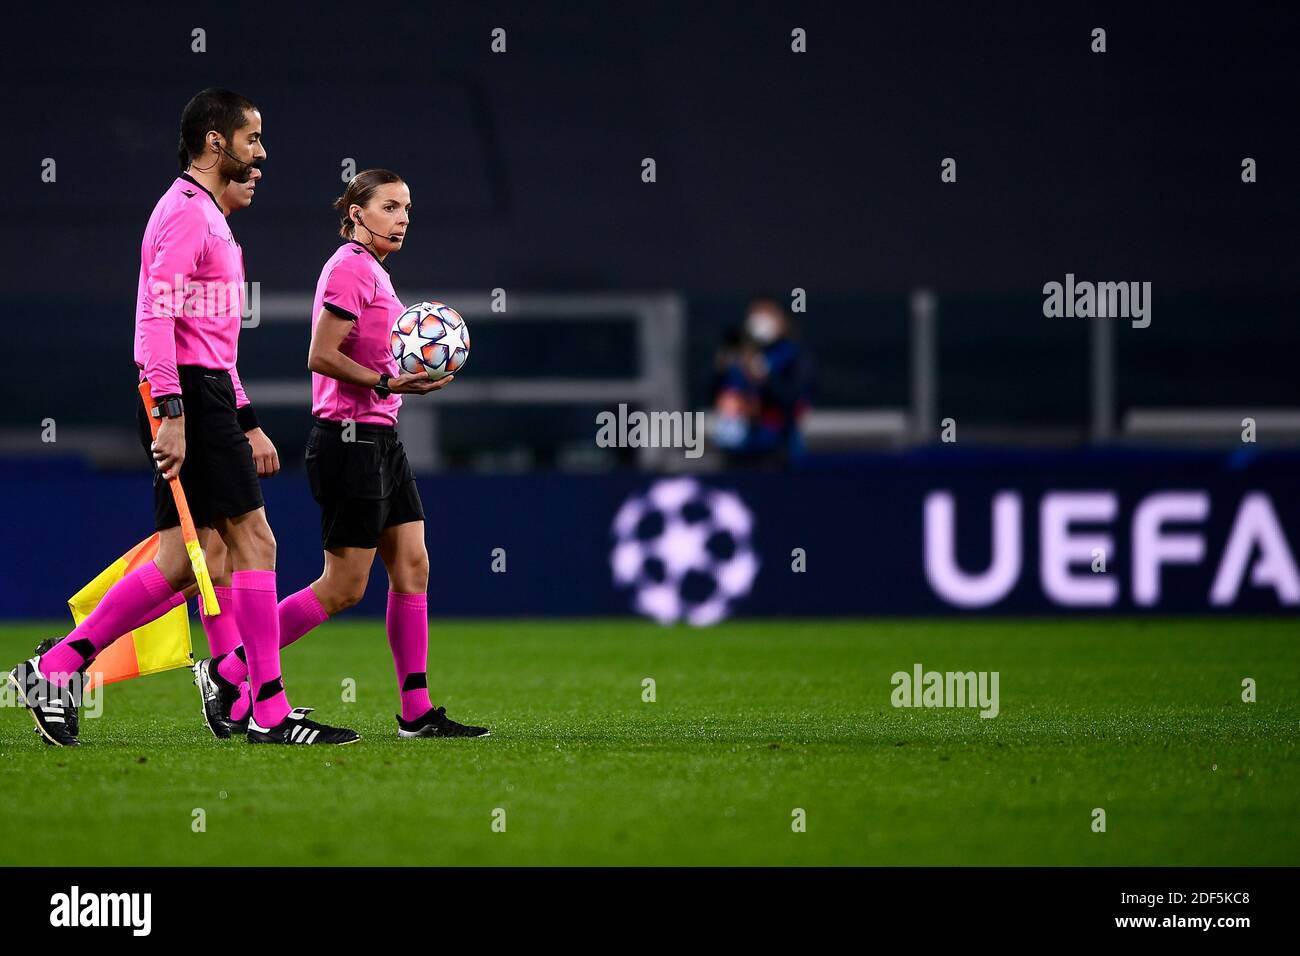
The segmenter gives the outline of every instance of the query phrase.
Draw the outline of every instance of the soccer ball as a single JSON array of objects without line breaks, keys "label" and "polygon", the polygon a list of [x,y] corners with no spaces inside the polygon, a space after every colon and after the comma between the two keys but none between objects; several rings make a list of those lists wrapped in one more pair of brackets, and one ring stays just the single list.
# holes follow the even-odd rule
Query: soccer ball
[{"label": "soccer ball", "polygon": [[406,309],[395,322],[390,339],[391,352],[403,373],[413,374],[424,371],[430,379],[437,380],[457,371],[463,366],[469,354],[470,339],[466,323],[459,313],[450,307],[438,302],[421,302]]},{"label": "soccer ball", "polygon": [[666,625],[682,619],[695,626],[711,625],[727,616],[733,603],[749,593],[760,567],[751,540],[754,517],[735,492],[706,488],[690,477],[658,480],[647,492],[629,497],[616,513],[611,530],[615,541],[610,560],[615,584],[634,589],[634,609]]}]

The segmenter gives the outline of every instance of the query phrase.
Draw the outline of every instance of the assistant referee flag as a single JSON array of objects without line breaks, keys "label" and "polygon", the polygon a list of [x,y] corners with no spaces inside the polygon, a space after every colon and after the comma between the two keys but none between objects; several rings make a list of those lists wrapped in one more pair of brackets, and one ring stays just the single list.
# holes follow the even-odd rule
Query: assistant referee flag
[{"label": "assistant referee flag", "polygon": [[[190,665],[193,661],[187,603],[181,603],[153,621],[116,639],[91,662],[87,670],[91,687]],[[75,623],[80,625],[114,584],[156,557],[160,536],[156,533],[135,546],[111,564],[68,601]]]}]

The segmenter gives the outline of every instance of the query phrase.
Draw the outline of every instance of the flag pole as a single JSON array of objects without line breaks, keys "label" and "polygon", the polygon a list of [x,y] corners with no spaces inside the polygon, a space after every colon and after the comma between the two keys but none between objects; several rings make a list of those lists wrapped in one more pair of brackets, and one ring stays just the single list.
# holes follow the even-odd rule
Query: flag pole
[{"label": "flag pole", "polygon": [[[178,475],[168,480],[178,513],[184,542],[199,589],[199,594],[205,615],[212,617],[221,613],[206,562]],[[139,383],[139,389],[145,408],[152,437],[156,440],[161,422],[151,414],[154,407],[149,381]]]}]

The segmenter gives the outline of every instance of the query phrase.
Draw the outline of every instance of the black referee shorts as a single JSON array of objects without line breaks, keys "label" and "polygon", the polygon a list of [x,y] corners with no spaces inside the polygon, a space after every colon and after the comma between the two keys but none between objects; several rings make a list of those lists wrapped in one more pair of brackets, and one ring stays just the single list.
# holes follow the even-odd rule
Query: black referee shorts
[{"label": "black referee shorts", "polygon": [[[178,366],[185,417],[186,454],[180,472],[180,480],[195,527],[212,527],[215,519],[236,517],[262,507],[264,502],[250,444],[237,419],[235,394],[229,373],[195,366]],[[154,467],[155,528],[159,531],[178,526],[179,518],[169,484],[157,469],[150,448],[152,440],[149,421],[142,402],[137,402],[138,431],[141,443]]]},{"label": "black referee shorts", "polygon": [[306,465],[312,494],[321,507],[322,544],[325,550],[344,547],[376,549],[384,528],[425,519],[416,483],[403,446],[393,426],[353,423],[345,433],[345,423],[316,418],[306,446]]}]

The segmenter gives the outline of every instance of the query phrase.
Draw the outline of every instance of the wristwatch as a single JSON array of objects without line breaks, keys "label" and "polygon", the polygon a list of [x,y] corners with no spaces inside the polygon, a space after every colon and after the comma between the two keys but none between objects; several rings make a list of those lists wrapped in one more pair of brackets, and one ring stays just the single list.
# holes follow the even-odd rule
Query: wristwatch
[{"label": "wristwatch", "polygon": [[391,390],[389,386],[389,376],[384,373],[380,373],[378,382],[373,387],[377,394],[382,398],[388,398],[391,394]]},{"label": "wristwatch", "polygon": [[159,398],[150,412],[151,416],[157,418],[174,418],[181,417],[184,412],[182,400],[178,394]]}]

